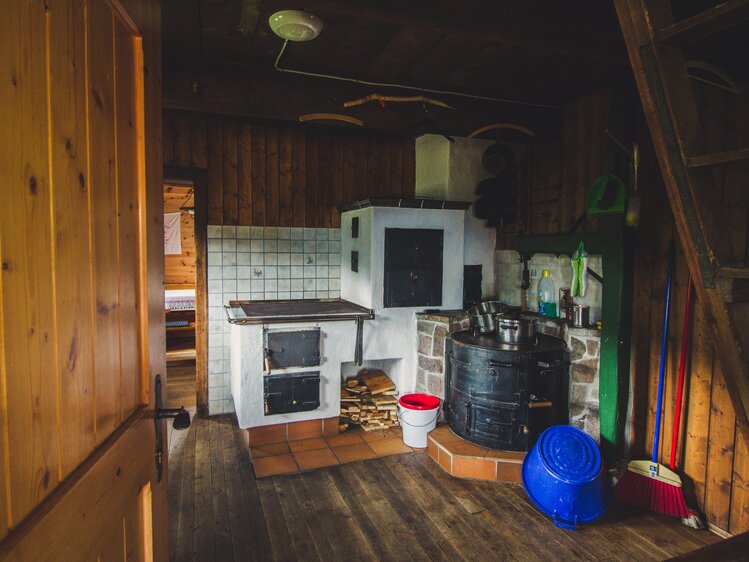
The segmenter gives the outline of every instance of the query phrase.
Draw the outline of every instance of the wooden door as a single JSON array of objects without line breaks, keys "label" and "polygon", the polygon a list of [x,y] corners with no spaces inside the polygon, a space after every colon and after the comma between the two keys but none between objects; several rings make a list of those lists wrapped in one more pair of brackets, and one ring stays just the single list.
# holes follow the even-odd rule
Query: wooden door
[{"label": "wooden door", "polygon": [[125,7],[112,0],[7,0],[0,18],[0,215],[0,531],[0,560],[161,560],[168,556],[166,525],[166,482],[156,478],[153,378],[164,369],[161,204],[159,4],[145,0],[125,0]]}]

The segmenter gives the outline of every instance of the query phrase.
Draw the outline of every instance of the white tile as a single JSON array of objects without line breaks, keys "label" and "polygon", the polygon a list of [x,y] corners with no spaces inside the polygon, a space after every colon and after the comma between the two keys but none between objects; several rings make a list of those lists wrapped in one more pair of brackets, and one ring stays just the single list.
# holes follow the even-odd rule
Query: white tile
[{"label": "white tile", "polygon": [[254,239],[250,241],[250,251],[253,252],[263,252],[264,250],[264,241],[261,239]]},{"label": "white tile", "polygon": [[304,259],[304,254],[300,253],[294,253],[290,254],[290,261],[291,265],[298,266],[299,266],[303,265]]},{"label": "white tile", "polygon": [[329,244],[329,252],[333,254],[340,254],[341,250],[341,242],[339,241],[330,241]]},{"label": "white tile", "polygon": [[316,293],[315,291],[304,291],[303,296],[304,299],[313,299],[317,298]]},{"label": "white tile", "polygon": [[321,299],[329,298],[328,297],[328,292],[326,291],[317,291],[316,294],[316,298]]},{"label": "white tile", "polygon": [[252,265],[252,279],[261,279],[265,277],[264,267]]},{"label": "white tile", "polygon": [[222,250],[225,252],[236,252],[236,239],[232,238],[224,238],[222,241]]},{"label": "white tile", "polygon": [[210,239],[216,239],[222,237],[222,227],[219,225],[207,225],[207,237],[210,241]]},{"label": "white tile", "polygon": [[214,265],[218,265],[218,266],[222,265],[222,253],[218,252],[209,252],[207,255],[207,263],[209,266]]},{"label": "white tile", "polygon": [[221,333],[210,333],[209,331],[208,338],[208,343],[209,347],[221,347],[223,340]]},{"label": "white tile", "polygon": [[256,265],[264,265],[264,254],[261,252],[254,252],[250,254],[250,261],[253,266]]},{"label": "white tile", "polygon": [[[220,360],[224,358],[224,354],[225,350],[222,346],[218,345],[212,346],[209,345],[208,354],[208,361],[215,360]],[[218,368],[220,371],[220,364]]]},{"label": "white tile", "polygon": [[223,371],[225,376],[229,374],[228,380],[226,379],[224,380],[230,384],[231,382],[230,378],[231,368],[231,362],[230,360],[225,358],[223,361],[222,368]]},{"label": "white tile", "polygon": [[214,333],[223,333],[224,331],[225,324],[229,324],[219,320],[213,320],[208,322],[208,326],[209,332]]},{"label": "white tile", "polygon": [[316,276],[316,270],[315,266],[304,266],[304,278],[315,278]]},{"label": "white tile", "polygon": [[260,301],[264,300],[264,293],[262,292],[253,292],[252,295],[252,300]]},{"label": "white tile", "polygon": [[304,271],[302,266],[290,266],[290,277],[293,278],[303,278],[303,273]]},{"label": "white tile", "polygon": [[291,290],[291,280],[289,279],[279,279],[278,282],[278,291],[281,292],[287,292]]},{"label": "white tile", "polygon": [[293,253],[302,253],[304,250],[304,242],[301,240],[292,240],[290,246],[290,251]]},{"label": "white tile", "polygon": [[329,254],[329,261],[330,265],[340,265],[341,263],[341,255],[339,254]]},{"label": "white tile", "polygon": [[231,334],[229,333],[225,333],[223,334],[222,335],[222,339],[223,345],[228,348],[231,344]]},{"label": "white tile", "polygon": [[241,252],[250,252],[250,242],[252,242],[248,239],[238,239],[236,243],[236,250],[238,253]]},{"label": "white tile", "polygon": [[227,348],[222,348],[224,351],[223,355],[223,359],[231,360],[231,347],[225,347]]},{"label": "white tile", "polygon": [[222,265],[227,266],[235,266],[237,262],[237,253],[224,252],[222,258]]},{"label": "white tile", "polygon": [[218,378],[214,375],[221,373],[222,360],[217,359],[215,360],[209,360],[208,363],[209,383],[210,387],[211,376],[216,380]]},{"label": "white tile", "polygon": [[292,291],[290,294],[290,298],[293,299],[303,299],[304,297],[304,293],[301,291]]},{"label": "white tile", "polygon": [[222,285],[220,277],[219,279],[212,279],[208,280],[208,292],[211,293],[220,293],[222,290]]},{"label": "white tile", "polygon": [[291,242],[288,240],[279,240],[278,243],[278,252],[287,252],[287,253],[291,251]]},{"label": "white tile", "polygon": [[315,253],[316,249],[316,242],[313,240],[305,240],[304,243],[304,252],[308,254]]},{"label": "white tile", "polygon": [[253,279],[251,282],[251,292],[255,293],[258,292],[263,292],[264,290],[264,280],[262,279]]},{"label": "white tile", "polygon": [[219,370],[211,371],[209,363],[209,374],[208,378],[209,388],[212,388],[223,384],[223,376],[221,375]]},{"label": "white tile", "polygon": [[316,288],[318,291],[321,290],[328,290],[328,280],[327,278],[321,279],[323,278],[318,278],[316,281]]},{"label": "white tile", "polygon": [[325,253],[319,253],[315,255],[315,264],[318,265],[327,265],[329,262],[329,254]]},{"label": "white tile", "polygon": [[246,291],[244,292],[238,292],[237,295],[237,300],[251,300],[251,293]]},{"label": "white tile", "polygon": [[219,306],[210,306],[208,309],[208,320],[222,320],[225,318],[224,309]]},{"label": "white tile", "polygon": [[290,230],[290,238],[293,240],[302,240],[304,237],[304,229],[299,227],[292,227]]},{"label": "white tile", "polygon": [[209,306],[223,306],[224,304],[223,299],[223,295],[222,291],[217,293],[208,293],[208,302]]},{"label": "white tile", "polygon": [[252,267],[248,266],[240,266],[236,268],[236,275],[237,279],[250,279],[252,276]]},{"label": "white tile", "polygon": [[267,294],[269,292],[274,292],[278,290],[278,283],[276,279],[266,279],[264,285],[264,290]]},{"label": "white tile", "polygon": [[237,289],[237,283],[236,279],[228,279],[224,278],[222,282],[222,291],[224,294],[224,299],[228,298],[227,297],[227,293],[236,293]]},{"label": "white tile", "polygon": [[329,245],[330,243],[326,240],[321,240],[316,242],[316,252],[319,253],[327,253],[329,250]]},{"label": "white tile", "polygon": [[303,279],[291,279],[290,282],[290,287],[292,291],[303,291]]},{"label": "white tile", "polygon": [[329,236],[328,229],[322,228],[318,229],[316,229],[316,237],[315,235],[316,240],[328,240]]},{"label": "white tile", "polygon": [[330,266],[329,268],[329,272],[328,277],[331,278],[335,278],[339,279],[341,274],[340,267],[341,266]]},{"label": "white tile", "polygon": [[329,280],[329,290],[333,290],[340,291],[340,279],[332,278],[330,279]]},{"label": "white tile", "polygon": [[223,228],[223,238],[226,239],[236,239],[237,235],[237,231],[236,226],[230,225],[225,225]]},{"label": "white tile", "polygon": [[285,266],[291,265],[290,264],[290,257],[291,255],[287,253],[279,253],[278,256],[278,265]]},{"label": "white tile", "polygon": [[278,248],[278,240],[274,239],[267,239],[265,240],[264,241],[264,250],[266,253],[273,252],[277,252]]},{"label": "white tile", "polygon": [[264,275],[265,279],[273,279],[277,278],[278,268],[275,266],[268,266],[264,267]]},{"label": "white tile", "polygon": [[[249,277],[243,277],[237,280],[237,292],[247,292],[251,291],[251,285],[252,281]],[[243,268],[238,268],[241,269]]]},{"label": "white tile", "polygon": [[236,279],[237,275],[237,266],[230,266],[224,265],[222,269],[222,275],[223,279]]},{"label": "white tile", "polygon": [[222,266],[216,266],[208,265],[207,270],[208,280],[221,279],[222,277]]},{"label": "white tile", "polygon": [[236,235],[238,239],[249,239],[250,237],[250,227],[248,226],[238,226],[236,231]]},{"label": "white tile", "polygon": [[316,229],[310,228],[304,228],[304,232],[303,234],[304,240],[315,240],[316,238]]},{"label": "white tile", "polygon": [[312,254],[304,254],[303,261],[303,262],[305,266],[309,266],[316,265],[316,254],[310,253]]},{"label": "white tile", "polygon": [[328,291],[328,298],[335,299],[340,298],[340,291]]},{"label": "white tile", "polygon": [[264,239],[267,240],[277,240],[278,238],[278,228],[276,227],[265,227],[264,230]]},{"label": "white tile", "polygon": [[316,281],[313,277],[309,279],[304,279],[303,282],[303,288],[305,292],[310,291],[314,291],[316,288]]},{"label": "white tile", "polygon": [[281,300],[287,300],[291,298],[290,294],[291,293],[287,291],[283,292],[279,291],[278,294],[278,299]]},{"label": "white tile", "polygon": [[208,252],[221,252],[222,250],[222,240],[220,239],[209,239],[208,241],[207,248]]},{"label": "white tile", "polygon": [[253,226],[251,227],[250,228],[250,237],[253,239],[258,239],[262,240],[263,238],[263,227]]},{"label": "white tile", "polygon": [[333,229],[329,229],[329,238],[331,241],[334,240],[340,240],[341,238],[341,229],[335,228],[331,228]]},{"label": "white tile", "polygon": [[279,279],[284,278],[290,278],[291,274],[290,271],[291,270],[290,266],[279,266],[277,269],[277,276]]},{"label": "white tile", "polygon": [[274,252],[268,252],[264,254],[264,265],[269,266],[274,266],[278,264],[278,254]]},{"label": "white tile", "polygon": [[289,240],[290,238],[290,227],[278,227],[277,232],[277,236],[279,240]]},{"label": "white tile", "polygon": [[237,265],[242,266],[250,265],[251,264],[250,253],[237,253],[236,256],[236,261]]},{"label": "white tile", "polygon": [[276,292],[265,292],[264,295],[264,300],[278,300],[278,293]]},{"label": "white tile", "polygon": [[319,278],[327,278],[329,274],[329,267],[327,266],[317,266],[316,269],[316,277]]}]

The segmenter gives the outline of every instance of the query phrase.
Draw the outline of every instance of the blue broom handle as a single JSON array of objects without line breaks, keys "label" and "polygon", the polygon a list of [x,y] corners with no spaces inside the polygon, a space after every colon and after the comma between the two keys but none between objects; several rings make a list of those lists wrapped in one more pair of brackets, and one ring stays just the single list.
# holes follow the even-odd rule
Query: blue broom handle
[{"label": "blue broom handle", "polygon": [[672,244],[669,254],[669,261],[667,275],[667,284],[664,311],[664,318],[659,373],[657,399],[652,457],[652,463],[657,463],[659,447],[663,395],[668,342],[669,310],[670,304],[672,276],[674,265],[674,249]]}]

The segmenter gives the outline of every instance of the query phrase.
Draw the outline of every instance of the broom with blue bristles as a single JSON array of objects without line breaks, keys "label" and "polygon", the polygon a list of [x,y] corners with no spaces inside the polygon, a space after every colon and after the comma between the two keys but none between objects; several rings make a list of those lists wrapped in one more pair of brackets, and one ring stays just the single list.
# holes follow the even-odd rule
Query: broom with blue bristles
[{"label": "broom with blue bristles", "polygon": [[685,519],[691,515],[684,498],[681,480],[677,474],[665,466],[658,463],[661,419],[665,372],[668,344],[668,332],[672,274],[674,266],[674,248],[672,243],[669,254],[662,340],[652,456],[650,461],[644,460],[630,461],[625,473],[613,489],[614,498],[660,513]]}]

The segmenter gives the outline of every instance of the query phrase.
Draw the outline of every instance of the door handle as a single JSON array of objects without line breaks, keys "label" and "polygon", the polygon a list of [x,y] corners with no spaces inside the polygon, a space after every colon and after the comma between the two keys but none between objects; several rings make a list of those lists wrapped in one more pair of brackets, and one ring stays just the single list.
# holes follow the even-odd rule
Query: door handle
[{"label": "door handle", "polygon": [[155,376],[155,402],[154,423],[156,435],[155,442],[155,457],[157,473],[157,482],[161,482],[163,475],[163,445],[161,421],[164,419],[174,418],[173,427],[177,430],[183,430],[189,428],[191,424],[190,414],[184,407],[176,408],[163,408],[162,393],[162,383],[160,373]]}]

